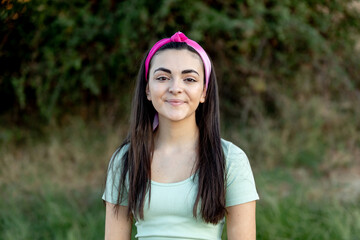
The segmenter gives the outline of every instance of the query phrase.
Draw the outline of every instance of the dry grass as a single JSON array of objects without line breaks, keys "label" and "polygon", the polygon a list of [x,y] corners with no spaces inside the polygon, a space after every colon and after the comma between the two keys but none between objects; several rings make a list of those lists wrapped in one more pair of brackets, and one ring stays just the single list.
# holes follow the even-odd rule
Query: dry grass
[{"label": "dry grass", "polygon": [[0,162],[1,166],[0,175],[0,187],[9,184],[16,186],[18,191],[13,191],[14,195],[23,191],[27,192],[39,191],[43,185],[50,185],[66,190],[82,189],[89,187],[100,187],[103,182],[107,164],[112,153],[120,143],[126,129],[123,125],[112,127],[108,125],[101,126],[94,124],[85,125],[81,120],[73,119],[67,127],[58,128],[54,127],[47,137],[40,139],[33,139],[29,136],[25,144],[8,144],[2,147],[0,153]]}]

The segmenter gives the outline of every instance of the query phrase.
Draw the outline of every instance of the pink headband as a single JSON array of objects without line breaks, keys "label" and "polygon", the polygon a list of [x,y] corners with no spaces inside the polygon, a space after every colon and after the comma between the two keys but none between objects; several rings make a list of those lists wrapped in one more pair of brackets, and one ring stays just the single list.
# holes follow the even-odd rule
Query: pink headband
[{"label": "pink headband", "polygon": [[148,77],[149,65],[151,60],[155,53],[163,46],[168,43],[173,42],[184,42],[188,45],[192,47],[200,56],[203,62],[205,71],[205,89],[207,89],[210,76],[211,68],[211,64],[210,60],[208,56],[202,47],[196,42],[186,37],[183,33],[179,32],[177,32],[170,38],[166,38],[159,41],[152,47],[147,57],[146,56],[145,67],[145,77],[147,81],[148,79],[147,75]]}]

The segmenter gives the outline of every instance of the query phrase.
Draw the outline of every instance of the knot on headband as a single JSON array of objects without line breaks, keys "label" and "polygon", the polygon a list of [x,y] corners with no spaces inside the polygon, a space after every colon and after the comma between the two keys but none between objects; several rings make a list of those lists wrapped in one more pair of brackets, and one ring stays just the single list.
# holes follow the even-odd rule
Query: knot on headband
[{"label": "knot on headband", "polygon": [[178,32],[176,33],[170,38],[172,42],[184,42],[188,39],[182,32]]}]

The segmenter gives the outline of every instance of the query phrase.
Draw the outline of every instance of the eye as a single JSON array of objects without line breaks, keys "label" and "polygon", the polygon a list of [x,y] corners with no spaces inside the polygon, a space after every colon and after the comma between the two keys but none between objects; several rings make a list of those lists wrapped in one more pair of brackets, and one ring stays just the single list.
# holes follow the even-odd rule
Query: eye
[{"label": "eye", "polygon": [[196,82],[198,81],[194,78],[188,77],[189,78],[185,78],[184,81],[189,82]]},{"label": "eye", "polygon": [[164,81],[168,80],[168,78],[164,76],[160,76],[155,79],[159,81]]}]

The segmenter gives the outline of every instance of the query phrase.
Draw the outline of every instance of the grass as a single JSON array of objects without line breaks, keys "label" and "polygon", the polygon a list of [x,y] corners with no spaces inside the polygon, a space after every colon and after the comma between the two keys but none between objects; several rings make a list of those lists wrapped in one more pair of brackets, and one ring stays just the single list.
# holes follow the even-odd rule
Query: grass
[{"label": "grass", "polygon": [[[257,212],[257,232],[258,239],[276,239],[280,240],[289,239],[315,239],[343,239],[351,240],[360,239],[360,216],[359,199],[352,199],[352,201],[345,202],[335,195],[330,193],[326,186],[320,183],[318,178],[294,179],[290,170],[282,169],[278,169],[274,172],[261,172],[257,182],[260,189],[261,200],[258,205]],[[264,184],[270,184],[274,186],[260,187]]]},{"label": "grass", "polygon": [[313,202],[301,199],[301,196],[295,196],[283,199],[272,202],[262,202],[258,208],[257,221],[258,239],[292,239],[296,240],[305,239],[347,239],[352,240],[359,239],[360,229],[359,225],[360,217],[360,210],[356,204],[343,204],[331,201],[327,202]]},{"label": "grass", "polygon": [[55,190],[56,186],[46,186],[37,193],[31,192],[24,192],[17,198],[5,198],[6,200],[1,202],[0,206],[1,210],[1,239],[20,239],[99,239],[103,238],[104,214],[102,205],[98,198],[99,192],[92,189],[73,192],[67,192],[59,190]]},{"label": "grass", "polygon": [[[102,239],[104,235],[104,209],[101,199],[104,178],[108,160],[125,132],[127,126],[121,125],[116,128],[105,122],[87,123],[73,117],[63,128],[55,126],[42,135],[30,133],[20,137],[10,138],[0,146],[0,239],[6,240],[39,239]],[[253,164],[258,190],[261,198],[257,206],[257,240],[276,239],[280,240],[291,239],[334,239],[351,240],[360,239],[360,220],[359,195],[348,198],[342,198],[347,182],[333,181],[328,171],[315,174],[313,167],[306,164],[302,166],[295,164],[270,164],[268,159],[264,168],[258,158]],[[348,163],[340,166],[346,175],[354,165]],[[265,154],[269,146],[265,144],[261,150]],[[9,136],[15,131],[2,129]],[[280,141],[275,131],[269,132]],[[223,239],[227,239],[225,231]],[[282,146],[281,151],[287,148]],[[17,134],[22,133],[18,129]]]}]

